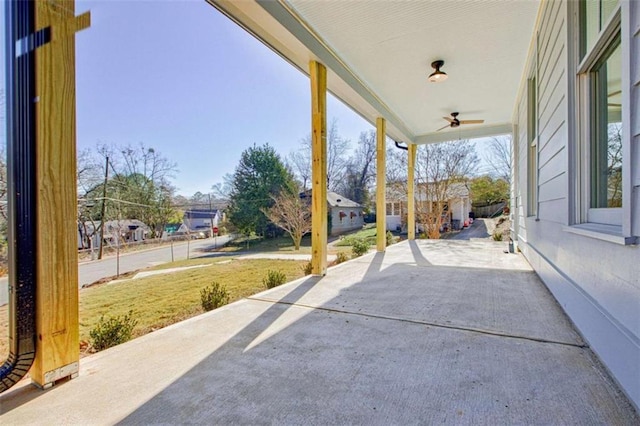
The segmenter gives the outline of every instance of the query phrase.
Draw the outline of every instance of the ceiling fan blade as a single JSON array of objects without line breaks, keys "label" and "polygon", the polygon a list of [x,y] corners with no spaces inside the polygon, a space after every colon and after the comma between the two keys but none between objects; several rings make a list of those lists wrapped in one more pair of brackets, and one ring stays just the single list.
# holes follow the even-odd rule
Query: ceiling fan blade
[{"label": "ceiling fan blade", "polygon": [[448,117],[441,117],[446,120],[450,123],[452,123],[455,121],[452,118]]},{"label": "ceiling fan blade", "polygon": [[460,124],[480,124],[484,123],[484,120],[460,120]]},{"label": "ceiling fan blade", "polygon": [[607,105],[611,107],[621,107],[621,104],[613,103],[608,103]]},{"label": "ceiling fan blade", "polygon": [[436,130],[436,131],[440,131],[445,129],[451,127],[450,125],[445,125],[447,126],[443,126],[443,127]]}]

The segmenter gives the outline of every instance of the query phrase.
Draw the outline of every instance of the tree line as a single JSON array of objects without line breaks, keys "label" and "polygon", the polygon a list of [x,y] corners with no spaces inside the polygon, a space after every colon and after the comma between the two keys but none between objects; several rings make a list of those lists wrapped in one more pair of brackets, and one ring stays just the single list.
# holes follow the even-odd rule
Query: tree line
[{"label": "tree line", "polygon": [[[301,139],[299,148],[282,157],[270,144],[254,145],[243,152],[233,174],[226,175],[222,182],[214,184],[209,194],[197,193],[190,197],[177,194],[173,182],[178,172],[177,165],[154,148],[141,143],[137,145],[122,145],[99,143],[95,148],[79,151],[77,157],[78,223],[88,238],[99,232],[104,221],[123,219],[138,219],[150,227],[151,237],[159,237],[168,223],[181,222],[183,210],[194,208],[226,208],[230,225],[244,234],[275,235],[284,231],[290,234],[298,247],[301,236],[309,231],[310,213],[308,203],[299,196],[309,190],[311,181],[311,135]],[[479,160],[474,143],[466,141],[419,146],[417,151],[416,172],[417,194],[434,201],[428,210],[416,204],[417,219],[436,228],[444,207],[446,195],[452,185],[462,182],[471,186],[474,200],[489,203],[508,199],[511,155],[509,141],[495,138],[490,143],[489,156],[484,161],[495,170],[482,176],[476,176]],[[375,203],[376,150],[376,135],[374,130],[362,131],[355,144],[341,136],[336,119],[330,122],[327,134],[327,189],[363,205],[365,212],[373,210]],[[396,147],[393,141],[388,140],[386,156],[386,181],[406,196],[407,170],[407,152]],[[0,232],[6,236],[6,162],[4,152],[0,153]],[[437,237],[435,229],[429,236]]]}]

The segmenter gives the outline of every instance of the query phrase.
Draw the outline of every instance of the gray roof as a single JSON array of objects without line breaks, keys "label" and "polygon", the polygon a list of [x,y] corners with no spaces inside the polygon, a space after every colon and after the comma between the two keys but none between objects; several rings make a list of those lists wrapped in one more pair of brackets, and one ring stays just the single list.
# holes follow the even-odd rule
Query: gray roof
[{"label": "gray roof", "polygon": [[363,206],[334,192],[328,191],[327,194],[327,200],[330,207],[344,207],[359,208]]},{"label": "gray roof", "polygon": [[[393,202],[394,201],[406,200],[407,196],[406,182],[401,183],[396,183],[387,185],[386,192],[387,201]],[[468,186],[464,183],[457,182],[449,184],[446,193],[448,199],[461,198],[466,198],[470,197],[470,192]],[[433,198],[432,194],[427,194],[426,192],[427,184],[423,183],[418,183],[415,188],[416,201],[424,201],[428,198],[432,199]],[[427,185],[434,185],[430,183]]]}]

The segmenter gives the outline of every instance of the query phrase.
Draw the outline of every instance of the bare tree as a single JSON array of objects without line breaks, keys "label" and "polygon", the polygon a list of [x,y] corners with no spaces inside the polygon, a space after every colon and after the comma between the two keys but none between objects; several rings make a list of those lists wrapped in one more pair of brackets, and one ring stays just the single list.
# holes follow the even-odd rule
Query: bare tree
[{"label": "bare tree", "polygon": [[337,186],[338,192],[350,199],[361,204],[367,204],[369,200],[369,192],[375,179],[376,167],[376,138],[375,131],[371,130],[367,132],[361,132],[360,135],[357,148],[346,164],[342,179]]},{"label": "bare tree", "polygon": [[507,136],[501,137],[492,137],[488,143],[488,153],[484,155],[484,161],[492,168],[494,177],[502,178],[508,183],[511,183],[512,158],[512,142],[511,137]]},{"label": "bare tree", "polygon": [[622,127],[621,123],[611,123],[608,127],[607,163],[607,180],[606,191],[607,207],[622,207]]},{"label": "bare tree", "polygon": [[478,165],[478,158],[475,152],[475,145],[466,140],[461,141],[424,145],[418,149],[416,163],[416,175],[418,183],[416,191],[418,202],[416,206],[416,214],[421,224],[426,227],[427,237],[435,239],[439,238],[442,219],[446,211],[447,201],[454,196],[460,184],[466,184],[467,179],[472,175]]},{"label": "bare tree", "polygon": [[78,225],[84,238],[83,247],[90,248],[95,235],[100,232],[102,224],[98,207],[104,200],[97,200],[102,194],[100,191],[102,187],[104,174],[104,166],[90,149],[85,149],[78,152],[77,157],[77,180],[78,202]]},{"label": "bare tree", "polygon": [[[175,189],[171,184],[171,180],[177,170],[176,165],[154,149],[145,147],[144,144],[120,146],[101,143],[97,146],[95,156],[91,153],[86,153],[87,163],[86,168],[81,161],[78,167],[79,173],[79,190],[85,192],[80,194],[86,200],[103,198],[104,182],[93,185],[80,185],[85,176],[89,183],[97,176],[105,176],[105,158],[109,158],[109,180],[106,185],[108,206],[113,205],[106,211],[105,218],[99,216],[101,221],[113,216],[115,212],[114,207],[127,219],[139,219],[150,227],[152,237],[156,237],[173,214],[172,199]],[[81,152],[80,161],[84,158],[85,154]],[[94,217],[97,213],[91,212]]]},{"label": "bare tree", "polygon": [[287,167],[291,170],[293,174],[299,181],[300,185],[303,190],[309,189],[311,180],[310,154],[309,147],[305,146],[304,147],[290,153],[285,160]]},{"label": "bare tree", "polygon": [[228,173],[223,176],[223,181],[214,184],[211,188],[214,196],[222,200],[228,200],[230,197],[232,191],[234,178],[233,174]]},{"label": "bare tree", "polygon": [[272,207],[263,211],[269,220],[289,234],[293,241],[295,250],[299,251],[302,238],[305,234],[311,231],[311,215],[310,206],[306,199],[301,199],[298,194],[293,194],[287,191],[283,191],[278,195],[272,198],[274,202]]},{"label": "bare tree", "polygon": [[[333,118],[329,127],[327,134],[327,188],[331,191],[336,191],[339,185],[348,162],[348,155],[350,147],[350,140],[343,138],[339,135],[338,123],[337,119]],[[312,146],[311,135],[308,135],[301,140],[302,148],[289,155],[288,162],[290,167],[304,185],[306,182],[311,180],[311,154]]]},{"label": "bare tree", "polygon": [[394,146],[389,146],[386,151],[386,181],[391,183],[406,182],[408,174],[408,153],[406,150],[400,149]]}]

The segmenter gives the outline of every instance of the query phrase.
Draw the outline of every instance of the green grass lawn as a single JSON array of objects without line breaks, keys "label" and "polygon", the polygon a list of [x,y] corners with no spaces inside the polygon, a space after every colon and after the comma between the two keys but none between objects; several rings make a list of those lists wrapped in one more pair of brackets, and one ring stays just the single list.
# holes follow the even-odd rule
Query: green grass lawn
[{"label": "green grass lawn", "polygon": [[127,314],[131,309],[138,323],[133,334],[139,336],[201,313],[200,290],[215,281],[227,288],[231,302],[265,290],[262,280],[269,269],[282,271],[290,281],[303,276],[303,266],[305,262],[286,260],[270,260],[264,259],[242,260],[231,258],[200,258],[165,264],[155,269],[201,265],[207,266],[182,271],[90,287],[80,291],[80,340],[89,341],[89,332],[97,323],[102,315],[106,317]]},{"label": "green grass lawn", "polygon": [[254,252],[285,252],[305,254],[311,254],[311,239],[310,235],[304,236],[301,242],[300,250],[296,252],[291,238],[287,235],[284,236],[275,238],[262,238],[257,236],[247,237],[240,237],[229,243],[222,251],[231,252],[245,251]]},{"label": "green grass lawn", "polygon": [[[218,251],[236,254],[262,252],[273,252],[293,254],[311,254],[311,236],[307,235],[302,238],[300,250],[296,252],[293,243],[289,235],[276,238],[263,238],[255,236],[249,237],[241,237],[234,240]],[[347,251],[347,250],[328,245],[328,254],[336,254],[340,251]],[[349,246],[349,244],[337,244],[340,246]],[[373,231],[375,236],[375,228]]]},{"label": "green grass lawn", "polygon": [[[284,273],[288,282],[303,276],[303,266],[307,263],[302,261],[263,259],[239,260],[232,257],[217,257],[215,258],[199,258],[160,265],[149,270],[202,265],[203,267],[138,279],[97,285],[80,290],[80,304],[79,311],[81,347],[85,348],[89,338],[89,332],[98,322],[101,316],[109,317],[126,315],[131,309],[138,323],[133,333],[136,337],[202,313],[200,290],[216,281],[227,288],[232,302],[265,290],[262,280],[267,274],[267,270],[278,270]],[[6,305],[0,308],[0,330],[8,330],[8,314]],[[6,358],[8,354],[8,340],[6,336],[0,340],[0,357]]]},{"label": "green grass lawn", "polygon": [[358,240],[359,239],[367,241],[371,245],[376,244],[376,240],[377,232],[374,223],[374,227],[368,227],[355,233],[345,236],[339,240],[336,244],[336,246],[351,246],[354,240]]},{"label": "green grass lawn", "polygon": [[[148,270],[154,270],[202,265],[203,267],[138,279],[92,286],[80,290],[80,341],[89,342],[89,332],[98,322],[101,316],[123,316],[132,310],[138,323],[133,334],[139,336],[201,313],[200,290],[216,281],[228,289],[231,302],[265,290],[262,280],[267,274],[267,270],[278,270],[284,273],[289,281],[302,277],[305,261],[263,259],[239,260],[236,255],[247,253],[245,241],[240,241],[220,251],[227,251],[228,256],[219,256],[208,258],[197,258],[162,264]],[[309,235],[303,239],[300,251],[296,252],[289,236],[273,239],[250,239],[248,252],[273,252],[311,254],[311,240]],[[352,234],[346,238],[363,236],[375,243],[375,227]],[[0,330],[8,330],[7,305],[0,307]],[[8,342],[6,338],[0,338],[0,357],[6,357],[8,353]],[[339,251],[350,253],[349,244],[339,244],[344,247],[329,247],[329,254],[335,254]]]}]

